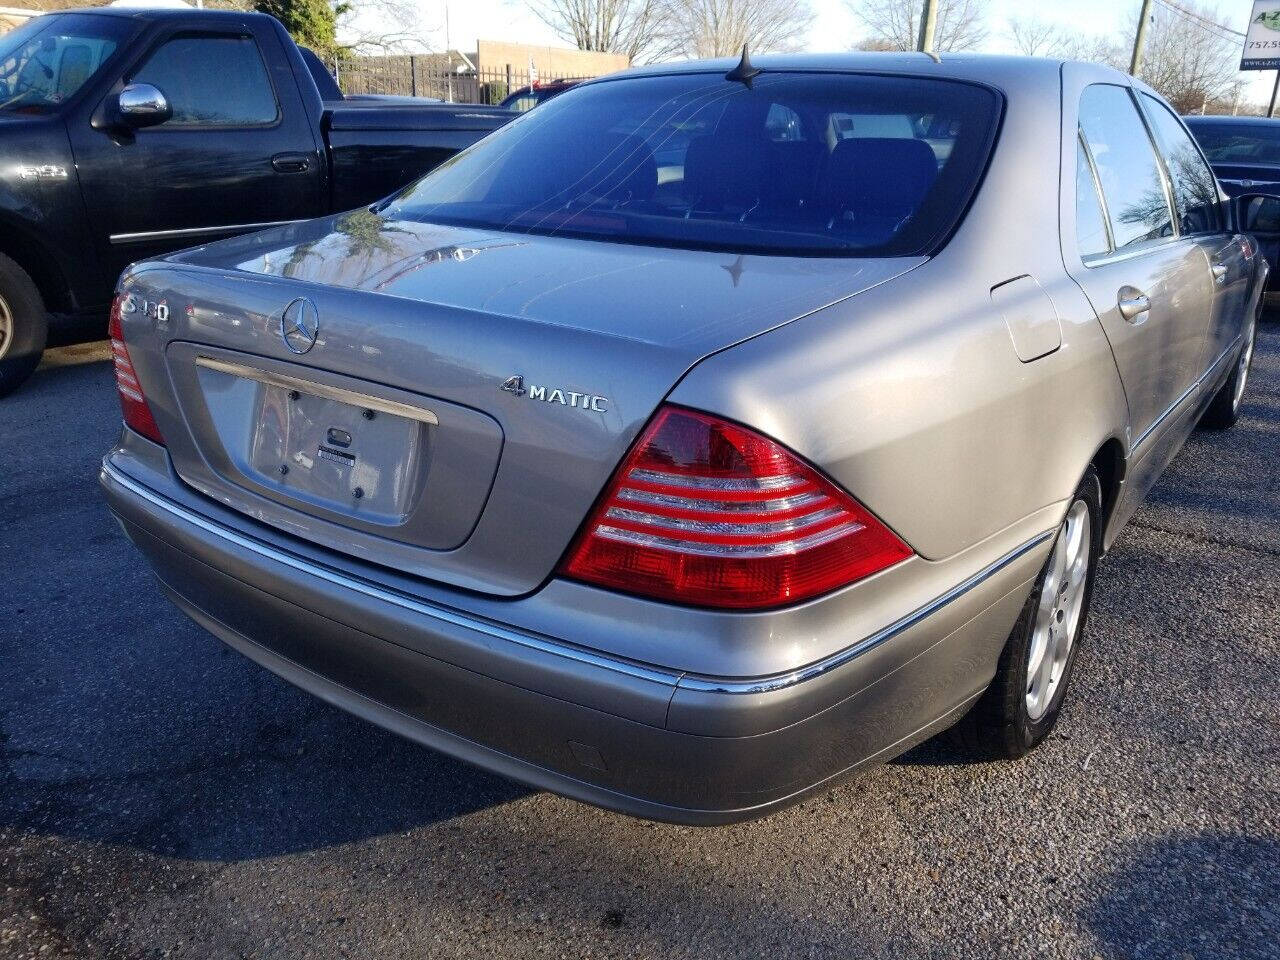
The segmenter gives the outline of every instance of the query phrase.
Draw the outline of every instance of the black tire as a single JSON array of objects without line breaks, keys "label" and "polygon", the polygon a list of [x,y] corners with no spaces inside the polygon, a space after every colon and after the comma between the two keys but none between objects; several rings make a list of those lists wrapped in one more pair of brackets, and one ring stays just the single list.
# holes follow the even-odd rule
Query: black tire
[{"label": "black tire", "polygon": [[43,299],[31,278],[19,265],[0,253],[0,339],[0,385],[0,397],[6,396],[20,386],[37,367],[45,346],[47,334],[47,316]]},{"label": "black tire", "polygon": [[1257,323],[1251,322],[1245,336],[1245,340],[1238,355],[1231,375],[1219,390],[1201,418],[1197,427],[1208,430],[1221,431],[1233,427],[1239,419],[1256,341]]},{"label": "black tire", "polygon": [[1084,576],[1082,605],[1063,670],[1046,708],[1038,718],[1032,718],[1028,705],[1028,660],[1031,654],[1035,623],[1046,583],[1050,576],[1058,541],[1065,536],[1066,522],[1060,529],[1051,554],[1021,612],[1001,655],[993,681],[967,716],[955,729],[956,736],[965,751],[978,758],[1015,759],[1028,753],[1044,740],[1056,725],[1066,694],[1087,622],[1097,564],[1101,551],[1101,486],[1096,472],[1090,468],[1072,497],[1067,513],[1071,514],[1077,503],[1085,503],[1090,521],[1088,532],[1088,566]]}]

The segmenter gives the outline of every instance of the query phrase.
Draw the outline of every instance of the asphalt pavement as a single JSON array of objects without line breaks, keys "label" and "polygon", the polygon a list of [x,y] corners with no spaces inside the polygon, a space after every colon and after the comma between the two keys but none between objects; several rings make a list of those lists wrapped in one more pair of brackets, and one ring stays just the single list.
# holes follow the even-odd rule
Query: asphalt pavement
[{"label": "asphalt pavement", "polygon": [[1280,957],[1280,326],[1264,327],[1243,421],[1231,433],[1195,435],[1104,563],[1070,701],[1055,736],[1021,763],[975,763],[937,742],[761,822],[699,830],[645,823],[523,788],[389,735],[299,692],[225,648],[171,607],[104,507],[94,477],[120,423],[109,366],[89,352],[38,372],[27,388],[0,404],[0,958],[665,957],[1034,957],[1171,958]]}]

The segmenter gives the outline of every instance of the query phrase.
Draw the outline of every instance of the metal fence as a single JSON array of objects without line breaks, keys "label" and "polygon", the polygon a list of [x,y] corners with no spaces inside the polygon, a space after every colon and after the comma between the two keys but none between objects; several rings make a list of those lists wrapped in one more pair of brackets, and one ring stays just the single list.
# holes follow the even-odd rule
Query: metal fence
[{"label": "metal fence", "polygon": [[[452,70],[441,55],[427,55],[401,55],[345,58],[328,64],[344,94],[374,94],[431,97],[451,102],[482,104],[497,104],[511,92],[532,84],[527,69],[516,69],[509,64],[505,69],[458,73],[455,64]],[[537,80],[543,82],[573,78],[539,73]]]}]

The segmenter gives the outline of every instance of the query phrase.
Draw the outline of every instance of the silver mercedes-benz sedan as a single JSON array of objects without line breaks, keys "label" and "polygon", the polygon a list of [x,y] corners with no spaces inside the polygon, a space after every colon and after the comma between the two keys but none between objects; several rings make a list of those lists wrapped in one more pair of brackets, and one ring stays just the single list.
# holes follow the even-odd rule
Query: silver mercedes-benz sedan
[{"label": "silver mercedes-benz sedan", "polygon": [[962,721],[962,745],[1012,759],[1036,747],[1056,724],[1083,636],[1096,564],[1194,426],[1230,427],[1242,403],[1265,269],[1182,122],[1154,92],[1109,68],[1044,60],[882,54],[677,64],[585,83],[510,124],[378,206],[139,263],[123,276],[110,324],[126,429],[100,473],[109,504],[176,604],[220,639],[303,689],[426,745],[544,789],[643,817],[704,824],[758,817]]}]

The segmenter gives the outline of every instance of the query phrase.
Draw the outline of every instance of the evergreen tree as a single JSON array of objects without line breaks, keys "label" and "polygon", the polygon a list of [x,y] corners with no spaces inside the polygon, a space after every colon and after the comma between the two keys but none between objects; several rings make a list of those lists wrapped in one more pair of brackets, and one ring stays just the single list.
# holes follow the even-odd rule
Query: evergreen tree
[{"label": "evergreen tree", "polygon": [[344,2],[332,3],[327,0],[255,0],[254,7],[257,11],[269,14],[279,20],[297,43],[310,48],[323,56],[331,56],[339,53],[336,37],[337,18],[348,12],[350,5]]}]

